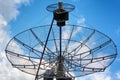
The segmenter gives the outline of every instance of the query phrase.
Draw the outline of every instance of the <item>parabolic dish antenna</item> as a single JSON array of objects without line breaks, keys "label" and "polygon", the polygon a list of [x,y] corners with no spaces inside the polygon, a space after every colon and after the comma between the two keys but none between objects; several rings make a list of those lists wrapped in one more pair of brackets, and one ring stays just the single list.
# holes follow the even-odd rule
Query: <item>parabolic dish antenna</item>
[{"label": "parabolic dish antenna", "polygon": [[[54,13],[54,16],[51,25],[38,26],[38,27],[31,28],[20,33],[15,36],[11,39],[7,45],[6,50],[6,55],[12,66],[24,72],[35,76],[35,80],[39,80],[39,79],[43,78],[47,80],[53,80],[54,77],[58,80],[70,80],[79,77],[98,72],[103,72],[107,67],[111,65],[111,64],[115,59],[117,54],[117,50],[116,46],[112,40],[112,39],[107,36],[104,34],[94,29],[89,28],[77,25],[66,25],[65,22],[68,18],[68,13],[74,9],[74,6],[73,6],[69,4],[63,4],[62,6],[62,2],[59,2],[57,8],[57,4],[53,4],[47,7],[47,11],[48,10]],[[54,20],[56,20],[57,24],[53,24]]]}]

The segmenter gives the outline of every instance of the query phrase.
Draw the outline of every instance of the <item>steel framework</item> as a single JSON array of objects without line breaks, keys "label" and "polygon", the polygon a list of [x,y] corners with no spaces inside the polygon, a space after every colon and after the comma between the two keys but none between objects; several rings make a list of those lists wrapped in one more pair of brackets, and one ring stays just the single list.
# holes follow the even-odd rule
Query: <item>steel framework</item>
[{"label": "steel framework", "polygon": [[[112,39],[107,36],[104,34],[94,29],[89,28],[77,25],[66,25],[65,23],[67,19],[68,21],[68,13],[74,9],[75,8],[73,5],[65,3],[65,4],[60,3],[56,4],[48,5],[47,10],[53,12],[54,12],[54,16],[52,20],[51,25],[38,26],[38,27],[31,28],[20,33],[13,37],[9,42],[5,50],[6,51],[6,55],[13,67],[17,68],[22,71],[35,76],[35,80],[38,80],[42,78],[55,78],[59,80],[59,79],[64,78],[72,78],[72,79],[90,74],[98,72],[103,72],[115,59],[117,54],[117,50],[116,46],[112,40]],[[53,24],[55,19],[58,25],[54,24]],[[59,19],[60,15],[61,16],[65,17]]]}]

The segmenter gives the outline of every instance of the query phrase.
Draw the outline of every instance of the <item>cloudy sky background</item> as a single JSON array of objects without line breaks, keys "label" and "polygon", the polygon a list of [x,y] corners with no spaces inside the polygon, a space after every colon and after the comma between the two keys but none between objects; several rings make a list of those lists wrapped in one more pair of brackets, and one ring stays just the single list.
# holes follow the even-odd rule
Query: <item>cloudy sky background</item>
[{"label": "cloudy sky background", "polygon": [[[0,0],[0,79],[3,80],[34,80],[34,77],[26,74],[16,69],[12,68],[5,55],[5,53],[4,51],[7,43],[13,36],[22,31],[35,26],[42,25],[46,25],[46,21],[49,25],[52,18],[52,13],[46,11],[46,6],[49,4],[58,2],[58,0]],[[87,26],[91,28],[94,28],[104,33],[114,40],[118,48],[118,54],[120,51],[120,7],[120,0],[63,0],[63,2],[67,2],[72,4],[76,6],[76,9],[72,12],[70,16],[72,16],[77,17],[70,23],[74,24],[78,24]],[[81,80],[120,80],[120,56],[119,54],[115,62],[103,73],[98,73],[87,76],[81,78]]]}]

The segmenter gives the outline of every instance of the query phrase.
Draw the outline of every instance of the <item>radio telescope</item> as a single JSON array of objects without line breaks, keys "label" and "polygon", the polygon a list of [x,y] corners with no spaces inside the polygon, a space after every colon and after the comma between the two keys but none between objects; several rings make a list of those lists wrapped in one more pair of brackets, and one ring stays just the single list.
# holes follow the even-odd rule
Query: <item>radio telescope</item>
[{"label": "radio telescope", "polygon": [[[12,65],[14,67],[24,72],[35,76],[35,80],[41,80],[39,79],[50,80],[54,80],[52,79],[59,80],[72,80],[77,78],[80,77],[98,72],[104,72],[107,67],[110,66],[115,59],[117,55],[117,49],[115,43],[106,35],[94,29],[93,29],[78,25],[72,25],[66,24],[66,21],[69,20],[69,12],[73,11],[76,8],[72,5],[67,3],[59,2],[58,3],[47,6],[47,10],[53,13],[53,18],[50,25],[36,26],[38,27],[31,28],[20,33],[13,37],[8,43],[5,50],[6,51],[6,55],[9,61]],[[57,24],[53,24],[55,20]]]}]

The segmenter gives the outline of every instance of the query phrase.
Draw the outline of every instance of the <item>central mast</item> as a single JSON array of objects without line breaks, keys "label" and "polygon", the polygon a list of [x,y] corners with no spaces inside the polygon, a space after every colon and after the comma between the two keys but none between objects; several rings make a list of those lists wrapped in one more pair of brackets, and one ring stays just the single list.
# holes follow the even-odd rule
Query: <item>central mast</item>
[{"label": "central mast", "polygon": [[58,9],[53,12],[54,14],[54,18],[57,22],[57,24],[59,27],[59,41],[60,39],[59,44],[59,49],[60,47],[59,52],[58,58],[57,61],[58,59],[57,70],[57,74],[56,78],[59,79],[65,77],[65,73],[64,64],[64,58],[62,54],[62,27],[65,26],[65,21],[68,20],[68,13],[65,9],[64,11],[63,4],[62,2],[58,2]]},{"label": "central mast", "polygon": [[55,76],[56,80],[61,80],[68,79],[67,77],[65,68],[64,63],[64,59],[65,59],[63,55],[62,46],[62,27],[66,25],[66,22],[69,18],[69,12],[73,10],[74,10],[74,6],[70,4],[66,4],[62,2],[61,1],[61,0],[56,4],[53,4],[48,6],[46,9],[51,12],[53,12],[53,19],[51,23],[50,28],[48,33],[47,38],[45,42],[45,46],[44,46],[42,55],[40,59],[40,63],[39,63],[36,75],[35,80],[39,80],[41,76],[39,74],[42,61],[47,45],[47,42],[48,44],[50,33],[51,35],[52,28],[54,21],[55,20],[59,29],[59,33],[58,31],[59,37],[59,49],[58,54],[56,58],[57,58],[56,68],[55,69],[54,67],[55,71],[51,69],[52,70],[48,70],[42,75],[44,76],[44,80],[53,80],[53,76],[54,78]]}]

